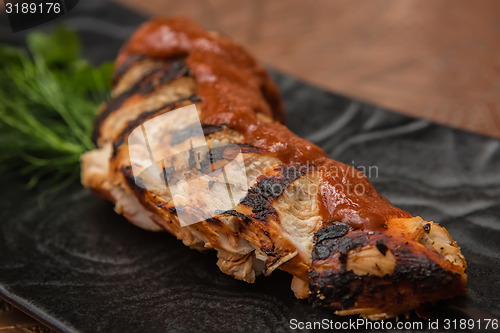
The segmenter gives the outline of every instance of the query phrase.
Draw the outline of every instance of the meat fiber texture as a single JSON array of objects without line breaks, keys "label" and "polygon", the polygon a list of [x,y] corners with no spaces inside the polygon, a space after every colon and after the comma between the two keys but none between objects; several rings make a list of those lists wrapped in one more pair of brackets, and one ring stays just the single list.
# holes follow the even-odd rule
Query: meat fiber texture
[{"label": "meat fiber texture", "polygon": [[314,305],[331,308],[338,315],[360,315],[374,320],[393,317],[429,303],[463,294],[466,289],[466,262],[457,245],[443,226],[400,210],[378,194],[362,173],[347,165],[328,158],[320,148],[291,133],[282,123],[284,113],[277,89],[263,68],[239,45],[213,32],[208,32],[187,19],[157,19],[142,25],[121,50],[116,63],[112,99],[102,106],[96,119],[94,137],[97,148],[82,156],[82,183],[115,204],[115,211],[139,227],[154,231],[168,231],[189,247],[199,250],[213,249],[217,251],[219,267],[223,272],[250,283],[260,274],[269,275],[277,268],[293,275],[291,287],[297,298],[308,298]]}]

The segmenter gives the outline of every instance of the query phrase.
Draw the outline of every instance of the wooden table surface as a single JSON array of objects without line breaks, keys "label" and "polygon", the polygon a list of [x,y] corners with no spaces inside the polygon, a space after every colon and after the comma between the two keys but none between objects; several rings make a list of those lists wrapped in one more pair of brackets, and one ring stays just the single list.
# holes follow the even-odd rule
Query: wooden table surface
[{"label": "wooden table surface", "polygon": [[[146,14],[166,16],[183,15],[197,20],[207,28],[219,31],[242,43],[265,64],[330,90],[361,99],[404,113],[460,128],[500,138],[500,1],[492,0],[355,0],[313,0],[309,1],[293,0],[115,0]],[[47,329],[0,300],[0,332],[49,331]]]},{"label": "wooden table surface", "polygon": [[228,35],[243,44],[264,63],[333,91],[361,99],[404,113],[456,127],[494,136],[500,137],[500,1],[492,0],[313,0],[309,1],[293,0],[114,0],[150,15],[172,16],[177,15],[189,16],[205,26]]}]

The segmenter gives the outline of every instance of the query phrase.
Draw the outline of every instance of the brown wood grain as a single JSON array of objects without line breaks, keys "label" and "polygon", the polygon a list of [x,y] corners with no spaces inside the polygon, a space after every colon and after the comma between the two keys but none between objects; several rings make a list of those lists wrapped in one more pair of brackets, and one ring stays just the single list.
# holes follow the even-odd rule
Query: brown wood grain
[{"label": "brown wood grain", "polygon": [[195,19],[206,27],[223,33],[242,43],[263,62],[280,70],[292,74],[322,87],[408,114],[484,134],[500,137],[500,1],[490,0],[376,0],[314,0],[310,1],[290,0],[181,0],[114,0],[146,13],[164,16],[184,15]]},{"label": "brown wood grain", "polygon": [[0,333],[53,333],[53,331],[29,316],[25,314],[11,305],[7,303],[0,299]]}]

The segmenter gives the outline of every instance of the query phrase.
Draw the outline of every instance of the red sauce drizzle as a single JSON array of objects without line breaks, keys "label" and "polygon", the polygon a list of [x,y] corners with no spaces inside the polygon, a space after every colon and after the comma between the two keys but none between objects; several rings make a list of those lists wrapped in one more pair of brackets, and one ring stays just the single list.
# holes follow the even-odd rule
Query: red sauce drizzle
[{"label": "red sauce drizzle", "polygon": [[[382,230],[387,219],[395,217],[410,217],[411,215],[395,207],[387,200],[378,194],[363,173],[350,166],[328,158],[319,147],[295,135],[278,121],[283,120],[283,109],[277,88],[265,71],[240,45],[218,35],[207,31],[189,19],[176,18],[174,19],[156,19],[142,25],[120,52],[117,61],[117,68],[130,56],[140,54],[155,58],[167,58],[186,56],[186,64],[193,73],[197,83],[197,94],[201,99],[201,121],[206,124],[217,125],[224,124],[235,129],[244,135],[245,142],[262,149],[277,157],[284,163],[296,162],[315,166],[321,170],[322,177],[319,188],[320,210],[323,219],[326,223],[333,220],[349,223],[352,227],[367,230]],[[276,121],[270,123],[259,120],[257,112],[273,117]]]}]

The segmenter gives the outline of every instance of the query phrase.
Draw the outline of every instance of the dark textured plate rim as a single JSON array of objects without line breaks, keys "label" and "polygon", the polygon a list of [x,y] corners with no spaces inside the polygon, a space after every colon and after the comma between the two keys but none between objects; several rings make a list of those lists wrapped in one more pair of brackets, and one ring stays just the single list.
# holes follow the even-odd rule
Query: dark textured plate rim
[{"label": "dark textured plate rim", "polygon": [[6,302],[12,305],[23,312],[37,320],[51,329],[55,331],[66,332],[76,332],[76,330],[70,326],[56,319],[56,317],[49,314],[44,311],[38,307],[30,303],[29,301],[10,292],[0,283],[0,298]]}]

